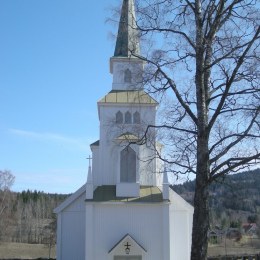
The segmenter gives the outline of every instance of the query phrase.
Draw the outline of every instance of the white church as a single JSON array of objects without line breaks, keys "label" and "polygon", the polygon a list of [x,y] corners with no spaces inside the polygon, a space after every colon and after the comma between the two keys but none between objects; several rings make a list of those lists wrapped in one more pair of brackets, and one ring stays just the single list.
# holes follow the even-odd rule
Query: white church
[{"label": "white church", "polygon": [[167,175],[164,171],[162,163],[155,154],[163,148],[155,139],[155,130],[149,130],[145,144],[141,144],[137,142],[143,135],[148,125],[155,125],[156,111],[158,104],[143,88],[142,76],[145,63],[137,57],[140,53],[138,34],[135,25],[135,15],[134,0],[123,0],[116,45],[114,55],[110,60],[110,71],[113,76],[112,90],[98,101],[98,113],[100,124],[100,139],[90,145],[92,153],[92,167],[89,166],[87,181],[82,187],[55,209],[58,218],[57,239],[57,260],[64,260],[189,260],[190,256],[193,208],[169,187]]}]

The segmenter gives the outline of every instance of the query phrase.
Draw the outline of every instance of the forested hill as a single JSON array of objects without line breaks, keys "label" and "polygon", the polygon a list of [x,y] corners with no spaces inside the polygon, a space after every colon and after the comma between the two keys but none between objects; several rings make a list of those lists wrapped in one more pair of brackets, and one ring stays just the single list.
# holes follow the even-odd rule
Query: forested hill
[{"label": "forested hill", "polygon": [[0,212],[0,241],[11,242],[36,243],[49,243],[50,238],[54,239],[56,230],[56,217],[52,210],[69,196],[68,195],[56,194],[51,194],[38,191],[31,191],[29,190],[21,192],[12,192],[10,191],[7,193],[0,190],[0,205],[2,210]]},{"label": "forested hill", "polygon": [[[7,241],[31,243],[48,243],[49,237],[55,238],[55,231],[56,217],[53,213],[54,208],[67,198],[68,195],[48,194],[42,192],[26,190],[20,193],[10,192],[4,195],[0,190],[0,200],[2,208],[0,216],[0,241]],[[229,225],[232,221],[237,221],[244,222],[250,217],[258,216],[260,212],[260,169],[248,172],[244,172],[228,176],[224,179],[212,184],[210,190],[211,224]],[[185,199],[192,204],[194,195],[195,181],[189,181],[179,185],[175,185],[171,187]]]},{"label": "forested hill", "polygon": [[[227,176],[223,179],[217,180],[219,181],[213,183],[210,188],[210,206],[213,214],[218,216],[224,212],[226,215],[233,213],[231,212],[236,212],[237,215],[240,214],[240,217],[251,215],[258,215],[260,212],[260,169],[255,169],[257,170],[243,172]],[[188,181],[184,183],[177,185],[173,185],[172,188],[185,199],[193,205],[193,200],[195,185],[195,181]],[[240,220],[244,222],[244,219]]]}]

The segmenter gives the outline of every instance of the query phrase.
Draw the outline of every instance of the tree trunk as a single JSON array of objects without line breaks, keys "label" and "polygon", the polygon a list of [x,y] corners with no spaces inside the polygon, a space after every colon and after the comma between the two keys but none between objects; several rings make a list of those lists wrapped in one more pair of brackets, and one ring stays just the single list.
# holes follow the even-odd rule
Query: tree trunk
[{"label": "tree trunk", "polygon": [[209,191],[208,185],[209,177],[209,169],[208,160],[209,156],[208,149],[208,138],[204,135],[203,137],[199,136],[198,141],[197,165],[196,184],[195,190],[194,205],[193,227],[192,236],[191,260],[207,260],[207,253],[208,239],[207,235],[209,227],[209,207],[208,203]]},{"label": "tree trunk", "polygon": [[196,182],[195,196],[194,201],[194,208],[195,208],[193,220],[192,243],[191,260],[202,260],[206,259],[207,255],[207,247],[208,243],[207,238],[207,234],[209,226],[209,221],[208,198],[208,188],[207,186],[201,187],[198,186],[200,185]]}]

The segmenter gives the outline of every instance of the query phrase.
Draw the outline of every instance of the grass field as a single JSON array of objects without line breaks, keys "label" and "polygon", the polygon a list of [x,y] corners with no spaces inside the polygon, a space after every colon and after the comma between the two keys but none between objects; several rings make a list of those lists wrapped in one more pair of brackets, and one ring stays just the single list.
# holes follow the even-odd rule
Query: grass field
[{"label": "grass field", "polygon": [[[2,242],[4,243],[0,243],[0,259],[10,259],[14,258],[29,259],[44,258],[48,258],[49,254],[49,248],[45,245],[32,244],[16,243],[6,243]],[[256,239],[254,240],[249,240],[247,241],[243,240],[239,242],[235,242],[231,240],[222,241],[224,243],[217,245],[209,245],[208,255],[211,256],[237,255],[248,254],[255,254],[260,253],[260,239]],[[55,247],[51,249],[51,258],[55,258],[56,252],[55,253]]]},{"label": "grass field", "polygon": [[237,242],[228,239],[223,241],[221,244],[211,245],[209,245],[208,252],[208,256],[215,256],[236,255],[242,255],[259,254],[260,252],[260,239],[249,239],[243,238],[241,241]]},{"label": "grass field", "polygon": [[[14,243],[8,243],[2,242],[4,243],[0,243],[0,259],[10,259],[14,258],[29,259],[34,259],[42,257],[43,258],[48,258],[49,256],[49,250],[47,246],[45,245],[34,244]],[[55,258],[56,253],[55,251],[55,247],[51,249],[51,258]]]}]

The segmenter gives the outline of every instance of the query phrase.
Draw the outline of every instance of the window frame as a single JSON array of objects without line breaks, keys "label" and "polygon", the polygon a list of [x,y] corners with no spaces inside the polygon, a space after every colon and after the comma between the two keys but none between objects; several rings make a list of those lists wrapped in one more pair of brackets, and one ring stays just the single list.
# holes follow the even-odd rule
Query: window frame
[{"label": "window frame", "polygon": [[122,117],[124,117],[122,112],[119,110],[116,114],[116,124],[123,124],[124,118]]},{"label": "window frame", "polygon": [[124,82],[127,83],[132,83],[132,73],[130,69],[128,67],[124,72]]},{"label": "window frame", "polygon": [[137,110],[133,115],[133,123],[136,124],[140,124],[141,123],[141,119],[140,114]]},{"label": "window frame", "polygon": [[137,155],[135,150],[129,146],[126,147],[120,151],[120,182],[125,183],[136,183],[137,177]]},{"label": "window frame", "polygon": [[132,124],[132,114],[128,111],[126,111],[125,114],[125,124]]}]

